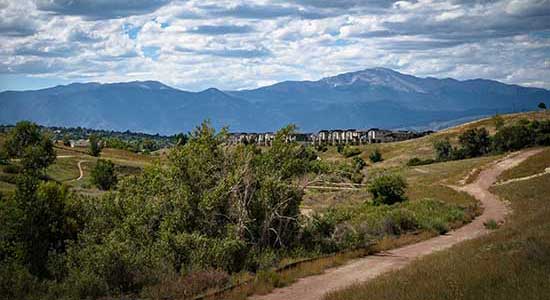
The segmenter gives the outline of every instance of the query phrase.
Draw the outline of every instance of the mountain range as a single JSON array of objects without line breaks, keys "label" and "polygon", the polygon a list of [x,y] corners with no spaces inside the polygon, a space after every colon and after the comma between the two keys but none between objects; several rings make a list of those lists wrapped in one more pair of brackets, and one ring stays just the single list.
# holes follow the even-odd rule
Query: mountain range
[{"label": "mountain range", "polygon": [[198,92],[192,92],[176,89],[155,81],[143,81],[104,84],[96,83],[77,83],[32,91],[7,91],[0,93],[0,124],[12,124],[22,120],[30,120],[46,126],[82,127],[123,131],[127,130],[151,133],[170,134],[189,131],[207,118],[217,128],[229,126],[230,131],[245,131],[249,132],[272,131],[290,123],[296,124],[301,131],[312,131],[335,128],[364,128],[377,127],[393,129],[438,129],[492,114],[536,109],[538,103],[550,100],[550,90],[518,86],[485,79],[457,80],[449,78],[441,79],[431,77],[421,78],[382,68],[374,68],[356,72],[346,73],[316,81],[287,81],[255,89],[232,91],[223,91],[213,88]]}]

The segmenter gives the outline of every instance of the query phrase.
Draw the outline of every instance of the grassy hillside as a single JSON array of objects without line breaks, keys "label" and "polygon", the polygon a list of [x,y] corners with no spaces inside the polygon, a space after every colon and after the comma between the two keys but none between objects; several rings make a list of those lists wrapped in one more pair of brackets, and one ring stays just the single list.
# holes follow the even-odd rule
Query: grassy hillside
[{"label": "grassy hillside", "polygon": [[[379,299],[403,300],[408,299],[546,299],[550,293],[550,285],[548,281],[550,266],[550,207],[547,202],[550,191],[550,174],[526,181],[516,182],[498,187],[493,190],[502,198],[510,201],[514,212],[509,221],[500,229],[485,237],[466,242],[449,250],[437,253],[417,261],[404,269],[384,275],[370,282],[329,294],[325,300]],[[510,172],[536,173],[539,167],[531,162],[525,162]],[[547,155],[549,149],[540,155]]]},{"label": "grassy hillside", "polygon": [[[382,154],[384,161],[373,165],[374,168],[384,168],[404,165],[410,158],[417,157],[423,159],[430,158],[434,158],[434,153],[432,145],[434,141],[446,138],[450,138],[451,142],[456,142],[456,138],[462,133],[469,129],[481,127],[485,127],[492,135],[496,130],[494,119],[491,117],[456,126],[421,138],[399,142],[392,143],[372,144],[357,146],[362,152],[360,155],[366,162],[370,153],[377,148]],[[522,119],[533,120],[546,120],[550,119],[550,111],[542,112],[535,112],[511,114],[501,116],[505,125],[511,125]],[[329,147],[328,151],[320,154],[322,159],[331,160],[339,160],[344,157],[336,151],[336,147]]]},{"label": "grassy hillside", "polygon": [[520,178],[542,173],[548,168],[550,168],[550,149],[547,149],[542,152],[529,158],[526,161],[516,168],[511,169],[504,172],[499,176],[498,181],[504,181],[512,179]]},{"label": "grassy hillside", "polygon": [[[124,176],[141,172],[142,168],[153,163],[158,157],[139,154],[123,150],[105,148],[102,152],[100,157],[98,158],[88,155],[86,148],[71,148],[56,144],[57,159],[46,171],[47,176],[53,180],[64,183],[76,189],[75,190],[89,194],[96,194],[101,192],[91,184],[89,175],[95,164],[99,158],[113,161],[119,176]],[[7,172],[9,168],[5,166],[0,166],[0,191],[8,193],[12,192],[15,188],[15,174]],[[79,161],[83,170],[84,176],[79,181],[80,172],[78,167]],[[0,134],[0,145],[5,139],[5,134]]]}]

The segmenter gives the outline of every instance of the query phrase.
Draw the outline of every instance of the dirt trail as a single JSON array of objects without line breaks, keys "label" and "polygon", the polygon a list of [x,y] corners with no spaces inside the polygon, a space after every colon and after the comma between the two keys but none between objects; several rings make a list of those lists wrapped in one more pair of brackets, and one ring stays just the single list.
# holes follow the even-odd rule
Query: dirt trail
[{"label": "dirt trail", "polygon": [[81,164],[84,162],[87,162],[84,160],[80,160],[77,165],[78,165],[79,170],[80,174],[78,178],[77,177],[76,181],[80,181],[83,178],[84,174],[83,169]]},{"label": "dirt trail", "polygon": [[504,203],[498,200],[496,196],[490,193],[488,189],[502,172],[517,165],[529,157],[541,151],[541,148],[518,153],[512,154],[497,162],[480,173],[478,179],[472,183],[455,189],[467,192],[478,199],[484,208],[483,214],[468,224],[452,232],[425,241],[364,258],[358,259],[340,267],[329,269],[323,274],[302,278],[295,283],[287,287],[277,289],[268,295],[250,297],[250,299],[261,300],[306,300],[321,299],[323,295],[330,291],[343,288],[356,283],[366,281],[386,272],[404,267],[415,259],[452,246],[460,242],[478,237],[489,232],[484,226],[485,222],[491,219],[502,223],[509,210]]}]

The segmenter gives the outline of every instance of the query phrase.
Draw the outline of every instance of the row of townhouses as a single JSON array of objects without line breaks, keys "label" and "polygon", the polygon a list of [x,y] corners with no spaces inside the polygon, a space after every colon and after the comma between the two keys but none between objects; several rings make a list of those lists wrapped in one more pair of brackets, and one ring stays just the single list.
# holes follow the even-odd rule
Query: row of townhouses
[{"label": "row of townhouses", "polygon": [[[335,130],[322,130],[317,133],[296,133],[287,138],[290,141],[295,141],[299,143],[316,145],[323,144],[333,145],[344,144],[350,144],[355,145],[371,143],[382,143],[400,141],[416,138],[432,133],[431,131],[422,132],[406,131],[394,131],[375,128],[363,130],[359,129]],[[252,143],[265,146],[270,146],[275,137],[275,133],[271,132],[259,133],[247,133],[242,132],[238,133],[231,133],[229,136],[229,144]]]}]

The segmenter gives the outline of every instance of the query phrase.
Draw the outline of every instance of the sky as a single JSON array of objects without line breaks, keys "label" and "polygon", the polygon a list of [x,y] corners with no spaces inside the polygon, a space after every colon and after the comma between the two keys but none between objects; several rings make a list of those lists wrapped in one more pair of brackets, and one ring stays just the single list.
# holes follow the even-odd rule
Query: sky
[{"label": "sky", "polygon": [[458,79],[487,78],[509,83],[550,89],[550,0],[427,0],[405,1],[369,0],[275,0],[271,1],[249,0],[245,1],[203,0],[0,0],[0,91],[36,89],[74,82],[121,82],[139,80],[157,80],[174,87],[195,91],[215,87],[226,90],[254,88],[286,80],[314,80],[346,72],[376,67],[385,67],[416,76],[452,77]]}]

